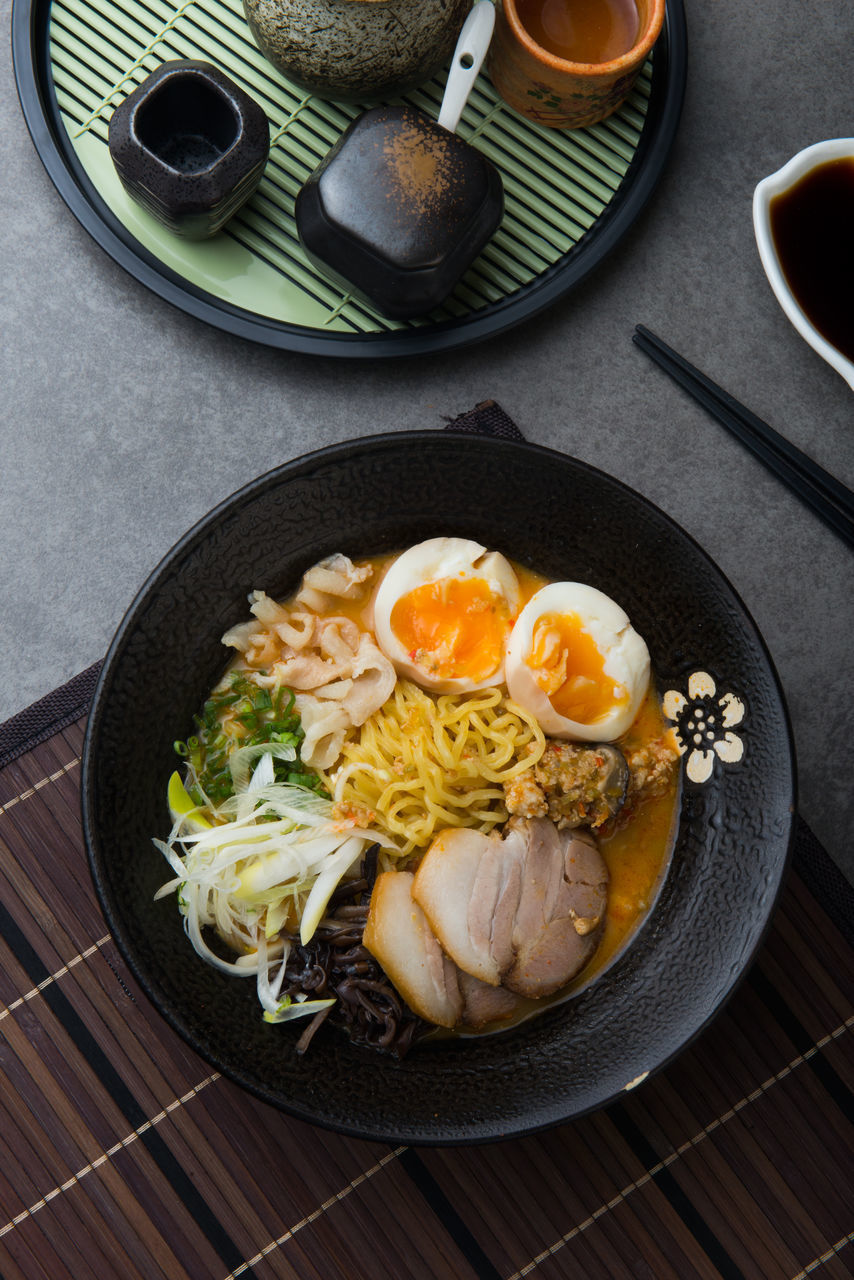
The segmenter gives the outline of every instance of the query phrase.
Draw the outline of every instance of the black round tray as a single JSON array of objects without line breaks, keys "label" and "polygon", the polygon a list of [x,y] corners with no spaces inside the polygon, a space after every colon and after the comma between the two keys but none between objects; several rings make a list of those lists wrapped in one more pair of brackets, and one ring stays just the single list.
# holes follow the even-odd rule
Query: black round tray
[{"label": "black round tray", "polygon": [[640,137],[622,182],[601,213],[568,252],[519,288],[462,316],[414,326],[375,332],[340,333],[285,322],[239,307],[194,285],[141,244],[114,214],[88,176],[69,139],[57,101],[50,56],[50,0],[12,0],[12,45],[16,82],[25,120],[37,151],[53,183],[76,218],[106,252],[134,278],[182,310],[226,332],[273,347],[303,353],[342,357],[383,357],[413,355],[455,349],[503,332],[545,309],[584,279],[620,241],[646,204],[664,169],[679,122],[686,78],[687,40],[683,0],[668,0],[665,25],[654,52],[648,104]]}]

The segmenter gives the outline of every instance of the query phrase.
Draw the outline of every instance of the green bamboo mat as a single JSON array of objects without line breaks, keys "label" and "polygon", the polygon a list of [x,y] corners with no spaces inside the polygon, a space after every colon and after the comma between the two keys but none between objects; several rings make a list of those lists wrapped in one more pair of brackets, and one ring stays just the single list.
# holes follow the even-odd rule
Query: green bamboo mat
[{"label": "green bamboo mat", "polygon": [[[238,0],[53,0],[50,13],[50,65],[61,119],[80,164],[107,207],[142,246],[181,278],[219,301],[272,321],[339,335],[382,333],[466,318],[519,292],[561,261],[598,221],[621,185],[639,143],[647,113],[652,75],[650,59],[625,105],[604,123],[584,130],[556,131],[531,125],[505,107],[482,72],[463,115],[459,132],[497,165],[505,185],[506,213],[498,232],[443,306],[422,320],[398,322],[385,319],[326,281],[310,266],[298,242],[293,214],[298,189],[362,107],[323,101],[290,84],[268,62],[254,44]],[[270,159],[258,192],[215,239],[202,243],[185,242],[171,235],[125,194],[111,163],[107,146],[108,124],[114,108],[163,61],[195,57],[217,65],[261,104],[271,125]],[[404,99],[436,117],[444,87],[444,74]]]}]

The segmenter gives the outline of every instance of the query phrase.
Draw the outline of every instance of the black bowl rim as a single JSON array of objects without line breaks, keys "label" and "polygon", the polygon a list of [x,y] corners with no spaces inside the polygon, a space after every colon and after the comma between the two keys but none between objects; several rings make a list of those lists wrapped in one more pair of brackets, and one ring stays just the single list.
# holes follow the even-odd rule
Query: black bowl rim
[{"label": "black bowl rim", "polygon": [[81,763],[81,818],[87,858],[96,893],[114,941],[135,978],[160,1015],[203,1060],[258,1099],[302,1121],[355,1139],[429,1147],[484,1144],[528,1136],[562,1123],[570,1123],[615,1104],[628,1087],[556,1120],[547,1120],[500,1131],[481,1128],[471,1137],[461,1134],[389,1133],[334,1121],[294,1104],[235,1069],[225,1066],[201,1044],[139,964],[106,883],[94,818],[94,763],[99,727],[125,640],[162,576],[175,559],[203,541],[220,520],[290,477],[308,473],[320,466],[365,452],[376,454],[420,444],[461,444],[490,452],[524,453],[578,468],[583,474],[603,478],[649,510],[691,546],[723,584],[751,630],[753,641],[763,658],[776,693],[788,750],[790,799],[784,853],[776,867],[776,882],[769,893],[766,918],[749,951],[743,952],[716,1007],[698,1023],[674,1051],[654,1062],[643,1077],[643,1081],[659,1073],[678,1057],[715,1021],[744,979],[768,933],[792,861],[797,791],[796,754],[790,715],[776,667],[765,640],[738,592],[703,547],[660,507],[626,483],[574,456],[530,442],[434,430],[415,430],[383,435],[376,434],[308,451],[256,477],[219,502],[174,543],[143,582],[121,620],[102,665],[87,720]]}]

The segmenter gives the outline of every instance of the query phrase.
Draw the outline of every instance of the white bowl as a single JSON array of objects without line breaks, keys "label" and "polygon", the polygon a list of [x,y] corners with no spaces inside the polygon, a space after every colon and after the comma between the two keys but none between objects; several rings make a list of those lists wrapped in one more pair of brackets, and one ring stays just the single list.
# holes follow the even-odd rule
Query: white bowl
[{"label": "white bowl", "polygon": [[763,268],[774,292],[787,317],[809,345],[843,377],[854,391],[854,364],[824,338],[809,320],[795,299],[782,271],[771,232],[770,207],[773,198],[789,189],[814,168],[826,162],[846,158],[854,158],[854,138],[841,138],[819,142],[801,151],[779,170],[761,181],[755,189],[753,200],[753,218],[755,235]]}]

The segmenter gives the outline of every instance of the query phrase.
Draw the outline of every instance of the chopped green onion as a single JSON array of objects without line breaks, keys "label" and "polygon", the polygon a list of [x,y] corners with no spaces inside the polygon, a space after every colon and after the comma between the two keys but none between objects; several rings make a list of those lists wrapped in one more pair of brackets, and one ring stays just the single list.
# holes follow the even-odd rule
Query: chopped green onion
[{"label": "chopped green onion", "polygon": [[[233,672],[228,681],[208,698],[200,715],[195,718],[196,734],[175,745],[176,753],[189,764],[187,790],[197,804],[220,804],[234,795],[234,784],[230,764],[233,754],[240,749],[268,743],[293,748],[296,756],[305,734],[295,707],[294,691],[283,686],[273,691],[255,683],[252,677],[242,672]],[[280,782],[295,782],[325,797],[326,793],[316,773],[308,769],[294,770],[285,758],[274,760],[274,779]]]}]

